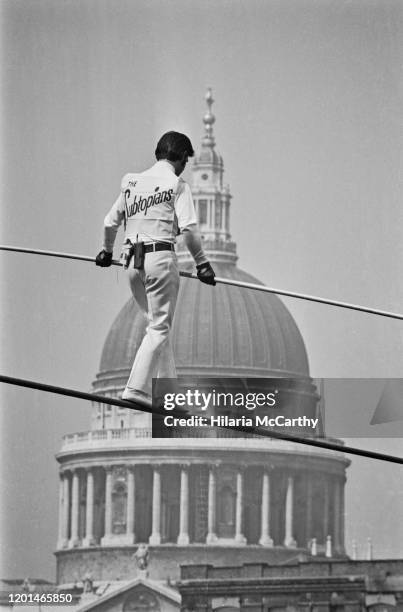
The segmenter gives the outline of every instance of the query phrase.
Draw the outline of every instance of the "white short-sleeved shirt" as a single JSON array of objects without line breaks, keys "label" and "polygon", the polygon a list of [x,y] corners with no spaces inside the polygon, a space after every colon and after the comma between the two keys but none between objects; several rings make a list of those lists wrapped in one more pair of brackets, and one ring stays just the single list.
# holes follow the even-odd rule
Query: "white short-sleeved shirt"
[{"label": "white short-sleeved shirt", "polygon": [[145,242],[158,241],[175,242],[178,229],[182,230],[197,223],[196,215],[190,187],[184,180],[176,176],[171,164],[165,160],[159,160],[149,170],[139,173],[129,173],[124,176],[121,183],[121,193],[104,219],[105,234],[104,247],[108,250],[112,250],[118,228],[124,220],[126,228],[126,237],[132,241],[141,240]]}]

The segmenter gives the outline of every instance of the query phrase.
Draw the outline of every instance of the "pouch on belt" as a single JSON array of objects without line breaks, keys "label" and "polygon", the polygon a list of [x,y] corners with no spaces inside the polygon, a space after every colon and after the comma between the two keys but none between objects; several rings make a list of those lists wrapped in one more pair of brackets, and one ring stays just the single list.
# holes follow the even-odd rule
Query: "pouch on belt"
[{"label": "pouch on belt", "polygon": [[132,243],[128,238],[123,245],[122,250],[121,256],[121,260],[125,269],[129,267],[131,261],[133,258],[133,268],[141,270],[144,269],[144,261],[145,255],[144,242],[138,241],[136,243]]}]

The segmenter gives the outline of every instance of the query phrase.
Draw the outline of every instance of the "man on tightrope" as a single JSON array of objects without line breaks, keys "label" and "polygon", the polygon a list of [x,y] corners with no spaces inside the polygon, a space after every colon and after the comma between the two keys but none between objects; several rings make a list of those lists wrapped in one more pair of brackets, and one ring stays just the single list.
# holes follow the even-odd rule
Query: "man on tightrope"
[{"label": "man on tightrope", "polygon": [[196,215],[190,187],[180,176],[184,170],[189,157],[194,155],[192,144],[186,135],[173,131],[165,133],[158,142],[155,154],[157,162],[145,172],[125,174],[121,183],[121,192],[104,220],[104,246],[96,258],[96,265],[107,268],[112,264],[113,247],[119,226],[124,222],[125,228],[125,241],[122,254],[123,263],[128,272],[129,283],[135,300],[148,319],[146,333],[137,352],[122,399],[151,405],[152,378],[177,378],[170,340],[170,334],[179,288],[179,273],[174,245],[179,230],[196,264],[198,278],[205,283],[215,286],[215,274],[203,250],[197,224]]}]

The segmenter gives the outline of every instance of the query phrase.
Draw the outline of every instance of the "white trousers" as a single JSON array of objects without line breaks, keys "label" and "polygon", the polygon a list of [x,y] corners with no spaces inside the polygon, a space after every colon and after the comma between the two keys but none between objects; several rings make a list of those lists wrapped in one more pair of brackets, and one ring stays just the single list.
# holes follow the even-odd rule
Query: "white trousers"
[{"label": "white trousers", "polygon": [[133,295],[140,308],[147,317],[148,323],[145,335],[137,352],[127,384],[126,388],[139,391],[152,397],[152,378],[176,378],[176,371],[170,339],[170,335],[179,287],[180,280],[176,254],[172,251],[158,251],[145,254],[144,270],[128,268],[129,282]]}]

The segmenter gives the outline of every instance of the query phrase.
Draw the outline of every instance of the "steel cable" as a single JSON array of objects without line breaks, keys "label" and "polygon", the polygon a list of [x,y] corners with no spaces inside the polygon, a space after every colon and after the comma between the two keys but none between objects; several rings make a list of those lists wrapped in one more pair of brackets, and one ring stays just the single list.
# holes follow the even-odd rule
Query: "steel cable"
[{"label": "steel cable", "polygon": [[[270,431],[257,427],[245,427],[241,426],[233,427],[226,428],[236,431],[260,436],[270,438],[274,438],[295,443],[334,451],[340,453],[351,454],[377,460],[400,464],[403,464],[403,458],[391,455],[364,450],[353,447],[333,443],[328,441],[283,434],[274,431]],[[0,375],[0,382],[4,383],[61,395],[82,399],[93,402],[112,405],[125,408],[133,409],[159,416],[166,414],[164,410],[149,407],[139,403],[135,403],[86,392],[61,387],[18,378]],[[170,411],[171,415],[181,418],[191,417],[190,413],[179,411]]]}]

